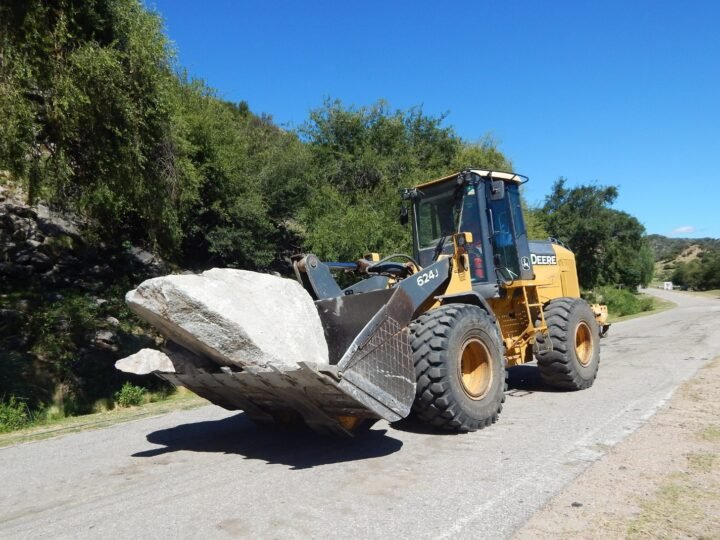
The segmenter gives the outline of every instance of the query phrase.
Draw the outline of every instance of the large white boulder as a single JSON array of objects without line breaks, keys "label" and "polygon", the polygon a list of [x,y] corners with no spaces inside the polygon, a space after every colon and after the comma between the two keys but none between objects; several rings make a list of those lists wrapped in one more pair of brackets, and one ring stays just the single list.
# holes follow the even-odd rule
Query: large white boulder
[{"label": "large white boulder", "polygon": [[276,276],[241,270],[216,268],[197,275],[170,275],[147,280],[126,295],[126,301],[132,311],[158,329],[164,336],[197,354],[208,358],[221,365],[265,368],[269,366],[290,367],[301,361],[322,364],[328,364],[328,349],[320,319],[312,299],[298,282]]}]

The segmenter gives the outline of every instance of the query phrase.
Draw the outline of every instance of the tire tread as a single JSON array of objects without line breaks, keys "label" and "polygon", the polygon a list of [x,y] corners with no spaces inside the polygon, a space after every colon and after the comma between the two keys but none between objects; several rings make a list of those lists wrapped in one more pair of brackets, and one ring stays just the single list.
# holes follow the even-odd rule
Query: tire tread
[{"label": "tire tread", "polygon": [[[589,378],[583,377],[577,368],[574,356],[571,352],[574,348],[574,328],[570,328],[570,323],[574,310],[585,310],[592,315],[586,302],[579,298],[559,298],[548,303],[545,308],[545,319],[548,329],[548,336],[552,345],[552,350],[536,354],[539,370],[542,378],[546,383],[556,388],[567,390],[579,390],[589,388],[596,378],[599,359],[595,362],[594,371]],[[538,343],[542,345],[546,338],[539,334],[537,338]]]},{"label": "tire tread", "polygon": [[[447,305],[438,308],[422,315],[411,324],[411,341],[417,382],[416,399],[413,405],[413,411],[421,420],[437,428],[453,431],[466,432],[482,429],[496,422],[501,411],[507,387],[507,373],[503,359],[504,382],[502,396],[498,401],[496,411],[487,418],[479,419],[473,418],[456,405],[450,384],[447,380],[448,372],[445,357],[452,329],[463,316],[469,315],[471,310],[483,320],[483,324],[495,327],[488,314],[474,306],[466,305]],[[496,354],[500,354],[500,339],[495,344]]]}]

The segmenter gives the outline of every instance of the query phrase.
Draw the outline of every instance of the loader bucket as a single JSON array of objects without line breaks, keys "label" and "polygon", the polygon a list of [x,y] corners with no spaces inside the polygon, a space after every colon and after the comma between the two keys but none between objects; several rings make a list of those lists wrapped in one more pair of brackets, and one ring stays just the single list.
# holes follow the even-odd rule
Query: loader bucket
[{"label": "loader bucket", "polygon": [[[229,369],[207,370],[184,369],[182,373],[157,373],[160,377],[175,385],[184,386],[212,402],[230,410],[240,409],[257,422],[281,422],[300,416],[313,430],[335,434],[349,434],[347,427],[351,418],[396,421],[408,415],[415,395],[415,379],[406,321],[397,317],[401,294],[393,301],[396,291],[389,290],[319,301],[317,307],[324,325],[331,355],[331,364],[323,367],[301,361],[298,368],[289,369],[279,366],[238,371]],[[171,348],[168,352],[174,359],[178,355]]]},{"label": "loader bucket", "polygon": [[[422,307],[449,278],[449,261],[442,260],[427,268],[435,278],[431,280],[404,279],[393,287],[356,294],[344,294],[315,300],[315,306],[320,317],[329,351],[329,365],[301,361],[282,365],[244,366],[220,366],[193,342],[193,336],[175,332],[165,350],[170,361],[154,371],[160,377],[177,386],[184,386],[212,402],[230,410],[244,410],[251,419],[260,422],[283,422],[301,418],[314,430],[335,434],[350,434],[354,426],[364,419],[385,419],[392,422],[408,416],[415,397],[415,375],[410,344],[408,326]],[[336,289],[329,285],[325,292],[336,293]],[[130,372],[119,361],[117,367]]]}]

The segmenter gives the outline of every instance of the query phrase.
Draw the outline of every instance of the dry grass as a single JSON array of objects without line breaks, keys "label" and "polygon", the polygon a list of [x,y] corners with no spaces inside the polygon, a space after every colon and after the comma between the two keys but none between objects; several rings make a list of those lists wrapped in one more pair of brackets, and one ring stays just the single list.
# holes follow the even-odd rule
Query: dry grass
[{"label": "dry grass", "polygon": [[[612,449],[529,521],[516,535],[516,539],[588,539],[676,539],[681,538],[720,539],[720,398],[720,358],[716,358],[676,392],[670,402],[643,427]],[[576,508],[573,501],[591,501]]]},{"label": "dry grass", "polygon": [[680,471],[658,479],[659,486],[653,495],[641,501],[642,512],[628,524],[627,533],[628,538],[720,538],[720,431],[720,427],[712,421],[718,409],[717,400],[718,396],[717,383],[720,379],[720,359],[716,359],[700,373],[700,377],[686,384],[679,397],[696,410],[705,409],[704,413],[695,418],[703,420],[699,429],[685,429],[684,438],[687,445],[694,449],[684,454],[685,461]]},{"label": "dry grass", "polygon": [[720,426],[716,425],[711,425],[700,431],[698,435],[701,439],[707,441],[716,442],[720,442]]},{"label": "dry grass", "polygon": [[698,258],[698,257],[703,251],[700,245],[694,244],[684,250],[676,257],[675,262],[688,262]]},{"label": "dry grass", "polygon": [[642,513],[629,523],[627,530],[627,538],[669,539],[684,538],[717,538],[720,533],[720,473],[715,453],[706,452],[687,455],[686,471],[667,476],[653,496],[641,502]]}]

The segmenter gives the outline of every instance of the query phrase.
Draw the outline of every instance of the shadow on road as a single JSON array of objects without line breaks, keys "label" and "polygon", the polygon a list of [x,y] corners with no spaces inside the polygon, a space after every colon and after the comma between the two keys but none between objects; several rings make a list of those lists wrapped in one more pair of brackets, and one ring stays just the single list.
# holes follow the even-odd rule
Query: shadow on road
[{"label": "shadow on road", "polygon": [[461,436],[464,434],[459,432],[438,429],[419,419],[415,415],[411,413],[411,415],[397,422],[391,424],[392,428],[399,431],[417,434],[431,434],[434,436]]},{"label": "shadow on road", "polygon": [[537,365],[529,365],[525,364],[523,365],[515,366],[508,369],[508,390],[507,394],[514,397],[521,397],[535,392],[552,393],[560,391],[553,388],[546,384],[542,379]]},{"label": "shadow on road", "polygon": [[[337,439],[321,436],[307,429],[290,431],[270,426],[257,426],[242,413],[225,419],[186,424],[153,432],[146,437],[149,442],[163,447],[135,453],[132,457],[152,457],[176,451],[217,452],[242,455],[249,459],[263,460],[270,464],[284,464],[293,469],[305,469],[322,465],[381,457],[398,451],[403,443],[399,440],[387,435],[387,430],[373,429],[361,432],[351,439]],[[535,365],[514,366],[508,370],[508,396],[521,397],[537,392],[555,392],[555,390],[544,384]],[[413,416],[392,424],[392,428],[399,431],[412,433],[457,436],[455,432],[436,430]]]},{"label": "shadow on road", "polygon": [[295,470],[311,468],[316,466],[381,457],[398,451],[402,446],[402,442],[386,435],[386,430],[369,430],[357,434],[355,438],[337,439],[322,436],[306,429],[291,432],[270,426],[257,426],[242,413],[222,420],[198,422],[156,431],[146,436],[149,443],[164,446],[136,453],[132,457],[152,457],[176,451],[215,452],[243,455],[247,459],[265,460],[268,464],[284,464]]},{"label": "shadow on road", "polygon": [[[512,367],[508,369],[508,390],[505,394],[512,397],[522,397],[530,395],[536,392],[551,393],[560,391],[545,384],[541,378],[539,371],[536,365],[522,365]],[[412,415],[402,420],[394,423],[391,426],[399,431],[420,434],[447,435],[453,436],[462,435],[461,433],[436,429]]]}]

